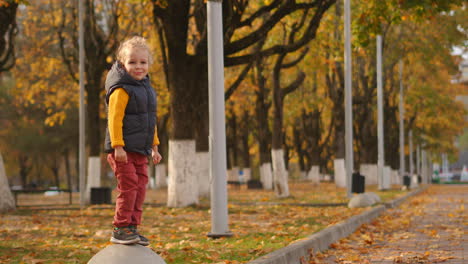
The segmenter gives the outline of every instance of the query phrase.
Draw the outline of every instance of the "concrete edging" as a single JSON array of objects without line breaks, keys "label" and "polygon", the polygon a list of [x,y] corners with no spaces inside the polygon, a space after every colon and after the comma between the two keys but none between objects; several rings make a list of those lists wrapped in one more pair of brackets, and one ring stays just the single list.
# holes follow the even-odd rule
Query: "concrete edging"
[{"label": "concrete edging", "polygon": [[420,188],[402,197],[396,199],[392,201],[376,207],[350,218],[335,225],[328,227],[301,240],[247,263],[248,264],[300,264],[302,259],[308,260],[310,255],[311,249],[314,253],[328,249],[329,245],[343,238],[348,236],[363,224],[369,222],[380,215],[387,208],[392,208],[397,206],[410,197],[419,193],[426,188]]}]

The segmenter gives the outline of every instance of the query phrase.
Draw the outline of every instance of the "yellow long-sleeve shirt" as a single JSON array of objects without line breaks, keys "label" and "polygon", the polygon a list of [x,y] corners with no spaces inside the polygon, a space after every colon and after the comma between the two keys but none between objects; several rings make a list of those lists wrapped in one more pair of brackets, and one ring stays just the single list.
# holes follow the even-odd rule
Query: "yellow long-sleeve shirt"
[{"label": "yellow long-sleeve shirt", "polygon": [[[122,88],[117,88],[110,96],[109,100],[108,113],[108,126],[112,147],[113,149],[117,146],[125,146],[125,143],[123,139],[123,119],[125,114],[125,110],[129,99],[127,92]],[[157,132],[157,127],[155,127],[155,131],[153,141],[153,145],[159,145],[160,143]]]}]

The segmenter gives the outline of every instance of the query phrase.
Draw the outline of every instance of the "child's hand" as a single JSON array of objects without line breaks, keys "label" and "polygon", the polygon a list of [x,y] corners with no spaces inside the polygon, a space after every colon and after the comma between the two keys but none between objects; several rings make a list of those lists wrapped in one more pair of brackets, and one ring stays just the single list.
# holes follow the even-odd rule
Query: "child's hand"
[{"label": "child's hand", "polygon": [[162,156],[161,155],[158,151],[158,147],[156,144],[154,147],[153,145],[152,154],[152,159],[154,164],[158,164],[162,160]]},{"label": "child's hand", "polygon": [[127,163],[127,156],[126,152],[123,148],[122,146],[116,146],[115,149],[114,153],[116,161],[121,162]]}]

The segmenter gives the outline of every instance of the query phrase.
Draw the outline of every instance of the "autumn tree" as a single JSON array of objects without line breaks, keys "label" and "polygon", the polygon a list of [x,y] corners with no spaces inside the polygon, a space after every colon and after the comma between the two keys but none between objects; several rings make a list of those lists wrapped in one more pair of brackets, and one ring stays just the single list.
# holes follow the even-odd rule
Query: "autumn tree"
[{"label": "autumn tree", "polygon": [[[274,64],[272,77],[273,79],[273,103],[274,113],[272,143],[272,156],[274,179],[274,186],[276,195],[280,197],[285,197],[289,196],[288,178],[288,174],[285,163],[283,146],[284,140],[284,128],[283,124],[284,120],[284,101],[287,95],[298,89],[300,85],[304,82],[305,76],[304,72],[300,71],[297,73],[295,78],[286,85],[281,84],[285,74],[282,76],[281,72],[288,68],[295,67],[304,57],[308,50],[304,49],[302,53],[289,61],[285,61],[287,56],[289,55],[288,52],[282,52],[277,57]],[[290,32],[284,34],[285,42],[294,44],[296,35],[303,25],[302,23],[292,25]],[[305,16],[307,16],[307,11],[302,15],[304,16],[301,22],[305,21]]]},{"label": "autumn tree", "polygon": [[[191,151],[186,149],[191,143],[185,147],[183,142],[196,140],[196,150],[200,152],[208,152],[208,107],[206,10],[203,0],[166,1],[152,0],[153,6],[154,23],[158,26],[162,41],[161,47],[165,47],[162,57],[167,58],[166,64],[171,95],[171,104],[170,108],[172,124],[171,131],[171,140],[175,152],[171,151],[169,163],[184,156],[189,160],[195,159],[185,154]],[[223,23],[225,62],[226,67],[250,63],[253,59],[255,54],[248,53],[247,49],[263,38],[283,19],[293,13],[309,12],[304,29],[294,43],[268,45],[260,52],[260,56],[270,56],[281,52],[298,50],[310,41],[314,36],[324,12],[336,1],[334,0],[298,1],[276,1],[267,2],[229,1],[223,2]],[[185,206],[189,204],[197,203],[196,195],[179,191],[171,186],[169,181],[169,206]],[[196,181],[190,180],[190,171],[186,166],[190,163],[177,160],[178,166],[170,167],[173,180],[172,184],[185,182],[190,184]],[[206,160],[196,165],[208,164]],[[187,198],[177,198],[184,194]],[[265,21],[262,17],[268,17]],[[189,188],[180,187],[184,190]]]},{"label": "autumn tree", "polygon": [[[119,32],[119,16],[123,2],[86,0],[84,4],[84,27],[85,35],[84,42],[86,54],[85,67],[86,79],[85,88],[87,95],[87,100],[86,109],[87,115],[86,122],[88,144],[90,148],[90,156],[99,156],[101,149],[103,137],[100,110],[102,105],[103,77],[105,72],[109,69],[112,62],[107,58],[112,58],[119,44],[118,34]],[[60,43],[60,49],[62,57],[71,77],[78,83],[78,46],[76,45],[78,37],[78,28],[77,19],[78,15],[77,2],[75,1],[63,5],[62,3],[50,4],[51,13],[54,14],[55,25],[58,39]],[[62,10],[61,14],[57,14],[56,10]]]},{"label": "autumn tree", "polygon": [[[398,165],[394,155],[398,141],[397,109],[399,88],[398,73],[398,61],[405,60],[405,88],[410,92],[418,89],[426,84],[433,87],[437,83],[444,82],[448,85],[449,79],[447,75],[440,79],[430,72],[444,72],[451,69],[455,66],[450,51],[447,47],[458,44],[463,38],[457,30],[456,18],[446,11],[455,10],[460,7],[461,1],[426,1],[388,1],[384,2],[378,1],[360,5],[359,12],[355,25],[357,36],[356,46],[365,50],[375,50],[375,36],[380,33],[383,38],[385,105],[385,126],[387,153],[386,158],[389,164],[394,168]],[[368,146],[375,144],[372,134],[376,132],[375,125],[360,125],[360,143],[365,147],[361,148],[361,156],[366,160],[370,157],[376,156],[376,149]],[[375,82],[371,76],[375,76],[375,68],[369,65],[367,70],[361,71],[365,74],[358,74],[359,78],[367,75],[367,82],[360,80],[356,82],[361,89],[364,102],[369,102],[371,97],[365,96],[375,94]],[[419,130],[413,121],[417,117],[423,119],[422,115],[410,113],[420,108],[420,104],[407,104],[408,114],[405,118],[407,132],[412,129]],[[424,71],[426,76],[419,75],[418,81],[412,84],[407,81],[418,77],[412,72],[419,72],[418,68],[423,69],[432,69],[432,71]],[[442,99],[448,91],[447,89],[438,89]],[[373,52],[368,52],[369,61],[374,61]],[[459,110],[453,109],[449,112],[453,114]],[[445,141],[442,137],[438,137],[438,140]],[[368,93],[363,85],[367,85]],[[435,76],[439,81],[432,80]],[[430,53],[432,58],[427,58]],[[367,109],[373,109],[369,105]],[[369,138],[372,142],[366,142]]]},{"label": "autumn tree", "polygon": [[271,89],[267,86],[263,60],[257,60],[255,66],[255,82],[256,86],[255,93],[255,115],[257,126],[257,138],[259,146],[260,172],[260,176],[265,189],[273,189],[273,178],[271,166],[271,151],[272,133],[269,124],[269,110],[272,105],[271,94]]}]

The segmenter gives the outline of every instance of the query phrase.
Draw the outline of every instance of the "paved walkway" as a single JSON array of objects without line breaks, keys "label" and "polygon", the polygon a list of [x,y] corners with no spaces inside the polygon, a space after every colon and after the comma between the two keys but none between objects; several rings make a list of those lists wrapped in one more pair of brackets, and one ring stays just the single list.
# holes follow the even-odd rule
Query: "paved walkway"
[{"label": "paved walkway", "polygon": [[468,185],[434,185],[421,194],[408,200],[398,208],[390,209],[371,223],[360,228],[349,237],[331,245],[332,249],[326,251],[323,255],[319,254],[309,263],[375,263],[379,264],[400,263],[435,263],[468,264],[468,214],[466,210],[468,199]]}]

